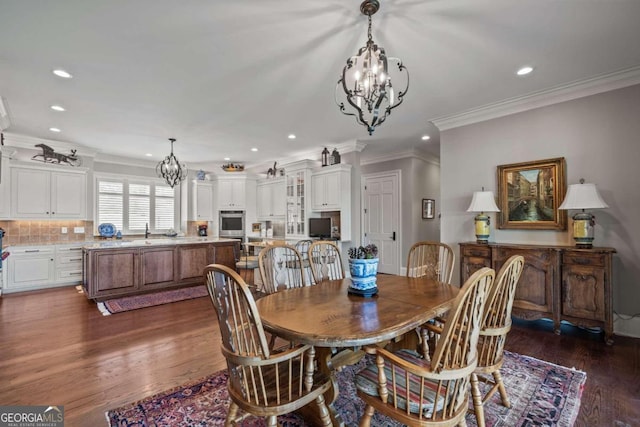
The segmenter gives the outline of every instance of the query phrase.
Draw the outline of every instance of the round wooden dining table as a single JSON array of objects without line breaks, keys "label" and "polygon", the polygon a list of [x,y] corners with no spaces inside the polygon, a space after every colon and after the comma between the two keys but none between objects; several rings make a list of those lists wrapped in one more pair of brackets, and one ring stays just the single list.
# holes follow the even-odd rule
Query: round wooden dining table
[{"label": "round wooden dining table", "polygon": [[[312,345],[316,348],[320,369],[327,370],[331,375],[338,365],[332,359],[332,349],[384,343],[413,330],[428,321],[447,312],[452,306],[459,291],[458,287],[425,278],[411,278],[403,276],[380,274],[377,277],[378,295],[369,298],[348,294],[351,279],[325,281],[315,285],[284,290],[259,298],[256,303],[263,325],[267,331],[290,341]],[[334,380],[334,388],[325,397],[330,406],[333,420],[340,425],[340,421],[332,405],[337,397],[337,385]]]}]

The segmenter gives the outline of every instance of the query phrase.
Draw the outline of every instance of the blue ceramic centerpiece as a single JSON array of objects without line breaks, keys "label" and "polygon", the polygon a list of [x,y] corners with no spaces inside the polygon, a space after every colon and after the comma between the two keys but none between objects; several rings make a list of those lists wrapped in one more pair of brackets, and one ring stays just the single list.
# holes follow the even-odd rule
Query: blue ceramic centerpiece
[{"label": "blue ceramic centerpiece", "polygon": [[349,266],[351,278],[351,284],[348,290],[349,294],[357,295],[366,297],[370,297],[376,295],[378,291],[376,280],[377,271],[379,259],[378,258],[378,249],[373,243],[366,246],[353,247],[348,250],[349,258]]}]

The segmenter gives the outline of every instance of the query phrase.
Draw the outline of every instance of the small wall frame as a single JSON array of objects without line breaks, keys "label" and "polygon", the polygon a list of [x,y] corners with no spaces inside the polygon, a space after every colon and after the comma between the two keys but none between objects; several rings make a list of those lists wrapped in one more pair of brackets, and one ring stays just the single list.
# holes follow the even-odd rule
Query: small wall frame
[{"label": "small wall frame", "polygon": [[433,219],[435,216],[435,200],[433,199],[422,199],[422,219]]}]

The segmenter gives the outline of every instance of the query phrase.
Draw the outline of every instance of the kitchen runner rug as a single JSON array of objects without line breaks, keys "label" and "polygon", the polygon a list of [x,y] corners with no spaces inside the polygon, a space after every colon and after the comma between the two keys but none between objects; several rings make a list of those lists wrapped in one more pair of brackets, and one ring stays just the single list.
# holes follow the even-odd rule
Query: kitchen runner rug
[{"label": "kitchen runner rug", "polygon": [[102,314],[106,316],[111,314],[170,303],[185,300],[203,297],[209,295],[205,285],[164,291],[155,293],[125,297],[99,302],[97,305]]},{"label": "kitchen runner rug", "polygon": [[[543,426],[554,426],[567,427],[572,426],[578,414],[582,392],[586,379],[586,373],[511,352],[505,352],[505,361],[501,372],[512,406],[511,410],[502,406],[498,392],[485,406],[486,427]],[[170,427],[223,426],[229,406],[229,399],[226,387],[228,377],[225,369],[205,378],[106,412],[109,427],[140,426]],[[357,426],[365,406],[355,393],[354,375],[373,360],[368,356],[355,365],[347,367],[337,374],[340,394],[334,406],[347,426]],[[291,414],[278,417],[279,426],[298,427],[310,425],[297,415]],[[371,425],[393,427],[402,425],[376,412]],[[242,426],[256,427],[265,425],[264,419],[251,416],[242,421]],[[468,426],[477,426],[474,414],[470,411],[465,418]]]}]

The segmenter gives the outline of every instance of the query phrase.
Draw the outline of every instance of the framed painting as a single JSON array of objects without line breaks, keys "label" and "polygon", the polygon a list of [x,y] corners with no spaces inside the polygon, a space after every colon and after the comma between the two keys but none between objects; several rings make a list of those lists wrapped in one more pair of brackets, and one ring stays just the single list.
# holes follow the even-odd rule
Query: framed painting
[{"label": "framed painting", "polygon": [[433,219],[435,215],[435,200],[433,199],[422,199],[422,219]]},{"label": "framed painting", "polygon": [[566,192],[565,163],[564,157],[543,160],[498,166],[497,170],[498,188],[498,200],[500,211],[498,215],[498,229],[539,229],[566,230],[567,214],[565,210],[560,211],[558,208],[562,202]]}]

